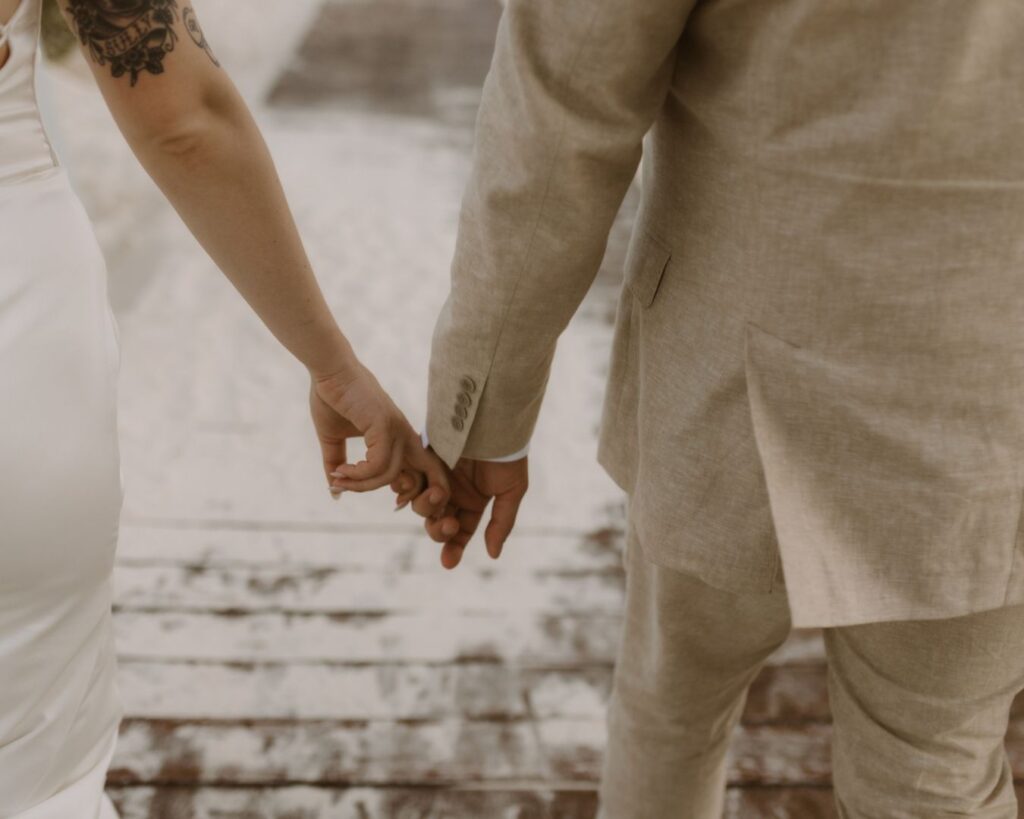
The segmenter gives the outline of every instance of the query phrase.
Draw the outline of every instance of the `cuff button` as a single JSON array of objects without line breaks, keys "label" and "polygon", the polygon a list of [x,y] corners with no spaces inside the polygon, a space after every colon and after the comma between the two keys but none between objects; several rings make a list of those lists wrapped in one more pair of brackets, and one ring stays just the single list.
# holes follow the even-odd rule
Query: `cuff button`
[{"label": "cuff button", "polygon": [[460,404],[455,404],[454,411],[456,416],[461,419],[466,419],[468,416],[468,411],[466,407]]},{"label": "cuff button", "polygon": [[460,392],[457,396],[457,400],[458,404],[468,407],[472,404],[472,399],[468,393],[464,392]]},{"label": "cuff button", "polygon": [[463,391],[467,393],[474,393],[477,388],[476,382],[470,376],[463,376],[460,382],[460,386]]},{"label": "cuff button", "polygon": [[457,431],[461,432],[464,428],[464,423],[463,419],[456,416],[452,416],[451,421],[452,427]]}]

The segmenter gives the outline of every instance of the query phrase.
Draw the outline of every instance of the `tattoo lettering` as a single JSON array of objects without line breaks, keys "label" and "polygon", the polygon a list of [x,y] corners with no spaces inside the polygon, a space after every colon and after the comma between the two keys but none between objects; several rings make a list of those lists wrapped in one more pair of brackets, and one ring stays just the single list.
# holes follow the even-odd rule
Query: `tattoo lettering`
[{"label": "tattoo lettering", "polygon": [[200,48],[205,51],[211,60],[216,66],[220,67],[220,63],[213,54],[208,42],[200,26],[195,13],[191,6],[187,6],[182,13],[182,17],[186,30],[195,44]]},{"label": "tattoo lettering", "polygon": [[113,77],[130,76],[130,86],[135,86],[143,71],[155,75],[164,73],[163,62],[165,55],[173,50],[178,36],[173,26],[178,16],[178,0],[68,0],[67,8],[81,43],[88,48],[89,54],[98,65],[110,65]]}]

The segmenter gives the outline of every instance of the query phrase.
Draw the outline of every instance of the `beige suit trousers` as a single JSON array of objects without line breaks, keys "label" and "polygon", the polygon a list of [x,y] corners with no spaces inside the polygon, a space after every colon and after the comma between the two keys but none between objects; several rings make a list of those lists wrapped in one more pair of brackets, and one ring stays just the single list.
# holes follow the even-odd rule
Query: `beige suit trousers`
[{"label": "beige suit trousers", "polygon": [[[828,691],[833,720],[832,761],[835,802],[840,819],[936,819],[943,817],[1017,819],[1017,805],[1004,741],[1011,701],[1024,686],[1024,604],[944,619],[877,622],[824,629],[828,666]],[[728,743],[745,705],[748,687],[769,655],[786,640],[792,625],[785,591],[738,594],[720,590],[694,576],[651,563],[647,550],[631,531],[625,557],[627,583],[625,621],[608,712],[609,738],[601,786],[599,819],[719,819],[723,813]]]}]

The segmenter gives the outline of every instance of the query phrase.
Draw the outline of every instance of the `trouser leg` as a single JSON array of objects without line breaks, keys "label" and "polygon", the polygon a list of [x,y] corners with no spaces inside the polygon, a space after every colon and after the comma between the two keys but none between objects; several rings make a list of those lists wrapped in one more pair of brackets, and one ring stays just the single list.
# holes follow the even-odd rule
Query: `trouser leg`
[{"label": "trouser leg", "polygon": [[988,819],[1017,819],[1017,806],[1004,741],[1011,703],[1024,684],[1024,606],[1013,606],[947,619],[885,622],[824,629],[829,664],[828,685],[833,721],[833,778],[837,808],[841,819],[938,819],[942,817],[972,817]]},{"label": "trouser leg", "polygon": [[730,737],[743,709],[749,685],[771,653],[784,642],[791,629],[788,601],[784,593],[739,595],[716,589],[692,575],[662,568],[648,561],[633,533],[627,542],[625,618],[608,709],[608,741],[600,790],[600,819],[720,819],[723,809],[726,773],[725,758]]}]

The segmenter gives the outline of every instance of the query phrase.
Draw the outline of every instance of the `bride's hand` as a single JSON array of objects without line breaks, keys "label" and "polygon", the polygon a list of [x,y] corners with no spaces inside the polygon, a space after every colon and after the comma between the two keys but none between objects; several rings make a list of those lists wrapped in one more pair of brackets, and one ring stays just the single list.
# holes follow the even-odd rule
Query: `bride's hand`
[{"label": "bride's hand", "polygon": [[[441,488],[447,498],[449,486],[443,463],[434,455],[423,448],[420,438],[371,372],[359,363],[345,372],[311,379],[310,394],[311,414],[321,448],[325,473],[333,494],[338,486],[347,491],[367,491],[390,485],[403,469],[417,476],[416,487],[398,499],[399,503],[407,502],[427,486]],[[351,437],[363,437],[366,445],[366,459],[356,464],[348,464],[346,442]]]}]

